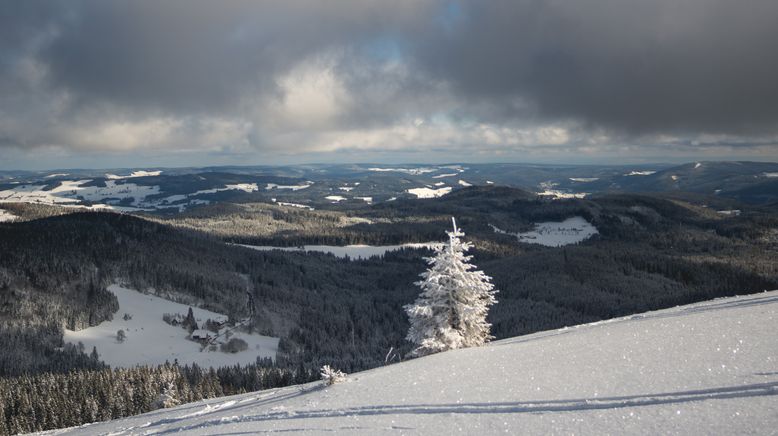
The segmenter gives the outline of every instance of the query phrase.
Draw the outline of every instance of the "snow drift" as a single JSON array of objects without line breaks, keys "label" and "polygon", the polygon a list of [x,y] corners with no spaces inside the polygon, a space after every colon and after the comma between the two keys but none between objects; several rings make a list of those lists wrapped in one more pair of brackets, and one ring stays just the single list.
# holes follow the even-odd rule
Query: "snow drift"
[{"label": "snow drift", "polygon": [[774,328],[778,319],[778,291],[730,298],[498,341],[484,347],[455,350],[351,375],[345,382],[326,387],[318,383],[215,399],[119,420],[67,430],[74,434],[151,434],[183,431],[192,434],[255,434],[277,432],[287,434],[563,434],[720,434],[773,433],[778,426],[778,345]]}]

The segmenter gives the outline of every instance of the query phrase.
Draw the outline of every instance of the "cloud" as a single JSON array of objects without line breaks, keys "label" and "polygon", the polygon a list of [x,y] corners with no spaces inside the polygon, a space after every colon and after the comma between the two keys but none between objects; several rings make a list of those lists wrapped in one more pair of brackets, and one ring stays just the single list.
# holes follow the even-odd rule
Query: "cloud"
[{"label": "cloud", "polygon": [[380,1],[283,2],[167,0],[43,2],[31,0],[0,5],[0,148],[15,148],[14,156],[52,149],[72,154],[173,153],[233,153],[244,161],[246,154],[314,156],[337,151],[457,155],[504,156],[616,155],[627,150],[630,156],[665,156],[674,153],[749,153],[762,158],[775,158],[778,133],[778,57],[774,56],[774,41],[778,39],[778,3],[765,0],[659,0],[635,3],[612,0],[577,2],[557,0],[388,2]]}]

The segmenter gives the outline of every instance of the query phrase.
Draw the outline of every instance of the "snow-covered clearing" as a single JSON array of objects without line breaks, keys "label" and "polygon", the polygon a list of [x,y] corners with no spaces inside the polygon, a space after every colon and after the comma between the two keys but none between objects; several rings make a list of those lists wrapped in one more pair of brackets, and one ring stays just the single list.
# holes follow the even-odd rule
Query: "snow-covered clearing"
[{"label": "snow-covered clearing", "polygon": [[702,165],[702,163],[698,162],[696,162],[694,166],[694,169],[697,169],[701,167]]},{"label": "snow-covered clearing", "polygon": [[415,249],[427,248],[432,249],[443,244],[438,242],[430,242],[426,243],[409,243],[398,245],[377,246],[363,245],[332,246],[328,245],[307,245],[300,247],[255,246],[251,245],[236,244],[244,247],[262,251],[276,250],[289,251],[312,252],[318,252],[329,253],[342,258],[348,257],[353,260],[358,259],[366,259],[373,256],[383,256],[386,252],[399,250],[404,248]]},{"label": "snow-covered clearing", "polygon": [[314,208],[310,206],[296,203],[284,202],[276,201],[276,203],[280,206],[293,207],[303,209],[314,210]]},{"label": "snow-covered clearing", "polygon": [[335,195],[329,195],[331,196],[326,196],[325,199],[329,200],[335,203],[346,200],[346,197],[339,196]]},{"label": "snow-covered clearing", "polygon": [[5,210],[1,209],[0,210],[0,222],[9,222],[14,220],[18,217],[17,216]]},{"label": "snow-covered clearing", "polygon": [[326,387],[319,383],[256,392],[193,403],[133,417],[66,430],[70,434],[153,434],[183,432],[190,434],[369,434],[373,435],[420,434],[585,434],[774,434],[778,424],[778,344],[773,327],[778,321],[778,290],[759,294],[729,298],[503,340],[484,347],[455,350],[350,375],[345,382]]},{"label": "snow-covered clearing", "polygon": [[189,196],[194,196],[202,194],[211,194],[224,191],[233,190],[238,190],[243,191],[249,193],[258,191],[259,189],[256,183],[242,183],[240,184],[228,184],[223,188],[216,188],[205,190],[200,190],[188,195]]},{"label": "snow-covered clearing", "polygon": [[435,179],[450,177],[453,177],[458,175],[458,173],[448,173],[446,174],[442,174],[431,177]]},{"label": "snow-covered clearing", "polygon": [[344,187],[337,188],[345,192],[349,192],[355,188],[353,187],[344,186]]},{"label": "snow-covered clearing", "polygon": [[159,176],[163,171],[147,171],[141,170],[139,171],[133,171],[130,175],[122,176],[111,174],[107,174],[104,176],[108,179],[112,179],[114,180],[118,179],[122,179],[142,177]]},{"label": "snow-covered clearing", "polygon": [[437,171],[437,168],[424,167],[418,168],[382,168],[375,167],[371,168],[368,168],[368,171],[377,172],[398,172],[407,174],[412,175],[419,175],[433,172]]},{"label": "snow-covered clearing", "polygon": [[576,216],[565,220],[561,222],[543,222],[535,224],[535,229],[531,231],[522,233],[513,233],[502,230],[490,224],[495,233],[505,234],[514,236],[521,242],[538,244],[551,247],[556,247],[578,243],[585,240],[598,233],[597,229],[582,217]]},{"label": "snow-covered clearing", "polygon": [[447,194],[451,192],[452,188],[450,187],[442,187],[437,189],[433,189],[425,187],[421,188],[416,188],[405,190],[409,193],[415,196],[420,199],[440,197]]},{"label": "snow-covered clearing", "polygon": [[63,177],[67,176],[70,174],[68,173],[53,173],[55,174],[50,174],[44,177],[45,178]]},{"label": "snow-covered clearing", "polygon": [[651,175],[656,173],[656,171],[634,171],[634,170],[630,172],[623,175],[626,176],[646,176]]},{"label": "snow-covered clearing", "polygon": [[[238,364],[248,364],[256,362],[257,356],[275,358],[279,338],[236,332],[231,336],[241,338],[247,342],[248,348],[244,351],[236,353],[226,353],[219,351],[200,351],[203,347],[198,343],[187,339],[188,331],[179,326],[173,326],[164,322],[162,318],[165,313],[186,315],[190,306],[177,303],[116,285],[112,285],[107,288],[116,295],[120,306],[113,320],[104,322],[96,326],[77,331],[65,330],[64,340],[71,343],[83,342],[88,353],[95,345],[102,361],[114,367],[131,367],[137,365],[152,365],[163,364],[166,360],[172,363],[176,358],[181,365],[194,363],[206,367],[217,367]],[[192,307],[195,318],[200,325],[208,319],[226,318],[221,314]],[[126,331],[126,338],[122,344],[115,340],[119,329]],[[127,321],[123,319],[125,312],[133,317]]]},{"label": "snow-covered clearing", "polygon": [[768,178],[778,178],[778,172],[767,172],[763,173],[763,175]]},{"label": "snow-covered clearing", "polygon": [[458,184],[464,187],[469,187],[473,186],[472,184],[467,182],[463,180],[458,180]]},{"label": "snow-covered clearing", "polygon": [[313,183],[309,183],[297,185],[280,185],[272,183],[268,183],[265,189],[268,190],[276,189],[281,190],[289,190],[296,191],[309,188]]},{"label": "snow-covered clearing", "polygon": [[551,198],[555,199],[564,199],[581,198],[585,198],[589,193],[574,193],[566,192],[558,190],[547,189],[538,193],[539,196],[553,197]]},{"label": "snow-covered clearing", "polygon": [[365,202],[369,204],[373,202],[373,197],[367,196],[363,196],[365,197],[354,197],[355,199],[364,201]]},{"label": "snow-covered clearing", "polygon": [[158,194],[160,190],[158,185],[151,186],[139,185],[132,183],[124,183],[120,184],[112,180],[107,180],[104,187],[94,186],[83,186],[92,181],[87,179],[74,181],[62,181],[59,185],[49,190],[44,190],[45,185],[21,185],[9,190],[0,191],[0,202],[19,202],[53,204],[67,204],[77,203],[83,200],[92,202],[119,201],[132,198],[132,205],[138,207],[146,207],[145,200],[147,196]]},{"label": "snow-covered clearing", "polygon": [[733,210],[720,210],[716,212],[723,215],[732,216],[738,216],[741,214],[741,210],[735,209]]},{"label": "snow-covered clearing", "polygon": [[592,177],[588,178],[570,178],[571,181],[585,183],[593,182],[599,180],[599,178],[595,177]]}]

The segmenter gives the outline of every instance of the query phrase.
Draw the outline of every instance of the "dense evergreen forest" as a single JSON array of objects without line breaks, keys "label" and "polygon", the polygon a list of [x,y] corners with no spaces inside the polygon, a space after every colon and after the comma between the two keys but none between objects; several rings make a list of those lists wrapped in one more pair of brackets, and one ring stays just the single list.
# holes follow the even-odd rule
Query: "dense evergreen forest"
[{"label": "dense evergreen forest", "polygon": [[[25,391],[33,403],[46,396],[47,383],[73,383],[97,373],[109,380],[126,370],[110,370],[76,346],[62,344],[62,327],[81,329],[112,317],[118,308],[115,297],[104,288],[113,282],[237,317],[245,316],[245,292],[252,293],[259,307],[254,327],[263,333],[280,337],[278,361],[268,367],[286,374],[282,384],[309,379],[323,363],[351,372],[381,365],[391,347],[402,357],[410,348],[404,339],[409,324],[401,307],[414,300],[419,291],[413,284],[425,267],[425,250],[403,250],[367,260],[347,260],[324,254],[253,250],[224,243],[235,242],[275,245],[372,243],[376,244],[442,240],[453,215],[476,247],[473,262],[495,279],[499,302],[490,313],[494,336],[501,338],[719,297],[778,288],[778,216],[766,210],[745,209],[740,216],[724,216],[712,210],[680,200],[654,196],[612,195],[582,200],[546,201],[515,189],[473,187],[433,200],[400,201],[347,211],[310,211],[260,204],[219,204],[168,217],[86,212],[63,214],[60,208],[25,205],[12,206],[20,222],[0,223],[0,363],[0,416],[5,413],[5,431],[48,428],[106,418],[86,410],[46,427],[23,427],[19,411],[43,406],[20,404],[16,393]],[[510,231],[526,231],[533,222],[562,219],[581,215],[598,228],[600,234],[580,244],[557,248],[518,243],[514,237],[494,233],[489,223]],[[164,392],[170,372],[185,371],[168,367],[152,370],[161,373],[141,404],[118,411],[126,414],[149,410],[149,399]],[[211,393],[218,395],[266,385],[239,384],[229,389],[221,378]],[[85,389],[84,398],[103,394]]]}]

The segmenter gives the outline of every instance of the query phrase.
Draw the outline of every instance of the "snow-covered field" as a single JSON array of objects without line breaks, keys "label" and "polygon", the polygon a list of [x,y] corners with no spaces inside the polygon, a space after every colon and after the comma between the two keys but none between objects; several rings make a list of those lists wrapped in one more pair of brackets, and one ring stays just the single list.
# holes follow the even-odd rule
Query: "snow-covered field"
[{"label": "snow-covered field", "polygon": [[351,259],[366,259],[375,256],[382,256],[389,251],[394,251],[405,248],[417,249],[424,248],[434,248],[443,244],[435,241],[426,243],[409,243],[398,245],[377,246],[363,245],[332,246],[328,245],[307,245],[300,247],[286,247],[260,246],[237,244],[244,247],[262,251],[277,250],[285,251],[316,252],[330,253],[338,257],[344,258],[347,256]]},{"label": "snow-covered field", "polygon": [[538,244],[546,246],[555,247],[578,243],[589,238],[598,232],[596,228],[582,217],[576,216],[565,220],[561,222],[545,222],[537,223],[534,230],[528,232],[518,233],[513,233],[502,230],[491,224],[492,229],[497,233],[505,234],[515,236],[521,242]]},{"label": "snow-covered field", "polygon": [[345,382],[326,387],[317,383],[214,399],[118,420],[58,432],[73,434],[155,434],[181,432],[188,434],[388,434],[474,434],[574,434],[578,435],[625,434],[775,434],[778,427],[778,344],[773,327],[778,321],[778,290],[759,294],[718,300],[498,341],[485,347],[451,351],[350,375]]},{"label": "snow-covered field", "polygon": [[0,222],[9,222],[14,220],[18,217],[17,216],[5,210],[1,209],[0,210]]},{"label": "snow-covered field", "polygon": [[656,171],[636,171],[634,170],[630,172],[623,175],[626,176],[646,176],[651,175],[656,173]]},{"label": "snow-covered field", "polygon": [[407,189],[409,190],[405,191],[419,198],[433,198],[440,197],[449,193],[452,191],[452,187],[443,187],[436,189],[424,187],[420,188]]},{"label": "snow-covered field", "polygon": [[[106,321],[96,326],[77,331],[65,330],[64,341],[76,344],[82,341],[88,353],[95,345],[101,360],[114,367],[131,367],[137,365],[152,365],[163,364],[166,360],[172,363],[176,358],[181,365],[194,363],[206,367],[217,367],[238,364],[248,364],[256,362],[257,356],[275,358],[279,338],[237,332],[231,337],[237,337],[247,341],[248,349],[237,353],[224,353],[220,351],[201,351],[202,345],[187,339],[188,331],[178,326],[171,326],[162,320],[163,314],[168,313],[186,316],[189,306],[173,302],[116,285],[111,285],[108,289],[116,295],[120,306],[112,321]],[[200,325],[208,319],[214,320],[225,315],[192,307],[195,318]],[[126,338],[122,344],[116,340],[117,332],[120,328],[126,332]],[[133,318],[125,321],[123,317],[126,312]]]}]

